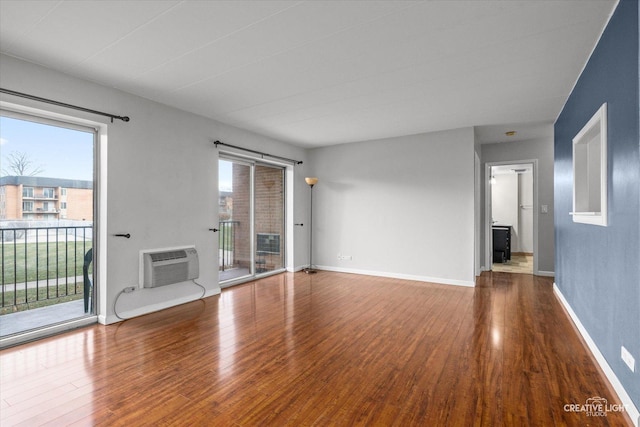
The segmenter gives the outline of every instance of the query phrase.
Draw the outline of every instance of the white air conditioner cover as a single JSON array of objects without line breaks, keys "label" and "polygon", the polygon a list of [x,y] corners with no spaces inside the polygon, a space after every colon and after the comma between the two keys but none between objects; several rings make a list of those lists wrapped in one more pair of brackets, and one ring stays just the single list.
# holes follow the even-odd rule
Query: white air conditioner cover
[{"label": "white air conditioner cover", "polygon": [[141,282],[144,288],[150,288],[178,283],[188,281],[199,277],[199,263],[197,251],[194,246],[184,248],[173,248],[160,250],[146,251],[142,251],[141,274],[142,278]]}]

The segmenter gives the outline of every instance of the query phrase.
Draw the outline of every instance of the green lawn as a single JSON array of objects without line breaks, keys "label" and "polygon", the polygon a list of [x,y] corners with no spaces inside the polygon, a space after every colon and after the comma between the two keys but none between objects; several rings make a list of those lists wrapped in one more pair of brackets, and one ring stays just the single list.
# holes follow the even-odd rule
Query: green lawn
[{"label": "green lawn", "polygon": [[83,298],[83,282],[65,284],[47,287],[42,286],[38,288],[29,288],[25,293],[24,286],[21,290],[19,287],[17,292],[11,291],[4,292],[2,296],[4,300],[0,302],[0,315],[12,313],[76,300]]},{"label": "green lawn", "polygon": [[31,281],[61,277],[73,277],[83,275],[83,265],[85,253],[92,247],[92,241],[70,241],[72,242],[44,243],[32,243],[4,244],[0,245],[0,256],[2,260],[2,266],[0,272],[0,284],[24,283],[26,281]]},{"label": "green lawn", "polygon": [[[83,280],[76,283],[75,279],[69,279],[69,284],[64,284],[67,277],[72,278],[83,275],[83,267],[85,252],[92,248],[92,241],[70,241],[72,242],[30,243],[5,243],[0,246],[0,255],[2,262],[0,269],[0,284],[6,286],[0,297],[0,315],[6,314],[79,299],[83,297]],[[42,282],[38,284],[38,289],[31,287],[25,290],[25,282],[33,282],[37,280]],[[52,280],[59,279],[58,285],[47,286],[47,279]],[[92,272],[91,264],[89,272]]]}]

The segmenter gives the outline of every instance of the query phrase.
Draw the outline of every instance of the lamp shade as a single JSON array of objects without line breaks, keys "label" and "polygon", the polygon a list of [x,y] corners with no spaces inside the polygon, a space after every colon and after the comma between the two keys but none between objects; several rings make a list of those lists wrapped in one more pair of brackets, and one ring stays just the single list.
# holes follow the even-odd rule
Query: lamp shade
[{"label": "lamp shade", "polygon": [[307,184],[311,186],[315,185],[318,181],[318,178],[316,177],[306,177],[305,180]]}]

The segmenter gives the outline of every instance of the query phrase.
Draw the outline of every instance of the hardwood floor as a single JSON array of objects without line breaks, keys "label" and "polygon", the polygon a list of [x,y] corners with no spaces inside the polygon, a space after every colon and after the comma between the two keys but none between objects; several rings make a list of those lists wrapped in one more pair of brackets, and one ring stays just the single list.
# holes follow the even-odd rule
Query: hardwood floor
[{"label": "hardwood floor", "polygon": [[528,274],[533,274],[533,255],[525,254],[515,254],[515,253],[511,255],[511,259],[507,263],[503,263],[497,262],[492,264],[492,271],[497,272],[519,273]]},{"label": "hardwood floor", "polygon": [[286,273],[224,290],[222,294],[106,327],[97,325],[0,352],[0,425],[75,425],[133,426],[144,425],[277,426],[284,425],[475,426],[632,425],[622,413],[609,412],[606,417],[589,417],[583,412],[566,412],[566,404],[583,404],[591,397],[607,398],[609,404],[618,403],[552,291],[552,279],[521,274],[484,273],[476,289],[320,271],[317,275]]}]

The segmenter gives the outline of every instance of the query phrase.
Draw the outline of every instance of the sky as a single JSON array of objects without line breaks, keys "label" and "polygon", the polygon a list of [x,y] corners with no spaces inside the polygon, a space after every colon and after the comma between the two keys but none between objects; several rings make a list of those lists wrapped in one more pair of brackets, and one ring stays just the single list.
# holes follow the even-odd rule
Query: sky
[{"label": "sky", "polygon": [[[13,175],[9,168],[8,157],[12,152],[25,153],[33,163],[33,167],[38,167],[43,170],[35,176],[44,177],[93,181],[93,133],[0,116],[0,176]],[[232,162],[221,160],[219,164],[219,191],[232,191]]]},{"label": "sky", "polygon": [[232,162],[223,160],[219,160],[219,191],[232,191]]},{"label": "sky", "polygon": [[26,153],[32,162],[34,167],[40,167],[43,171],[34,176],[54,178],[85,180],[93,181],[93,133],[81,131],[0,116],[0,176],[12,175],[8,163],[8,156],[13,152]]}]

